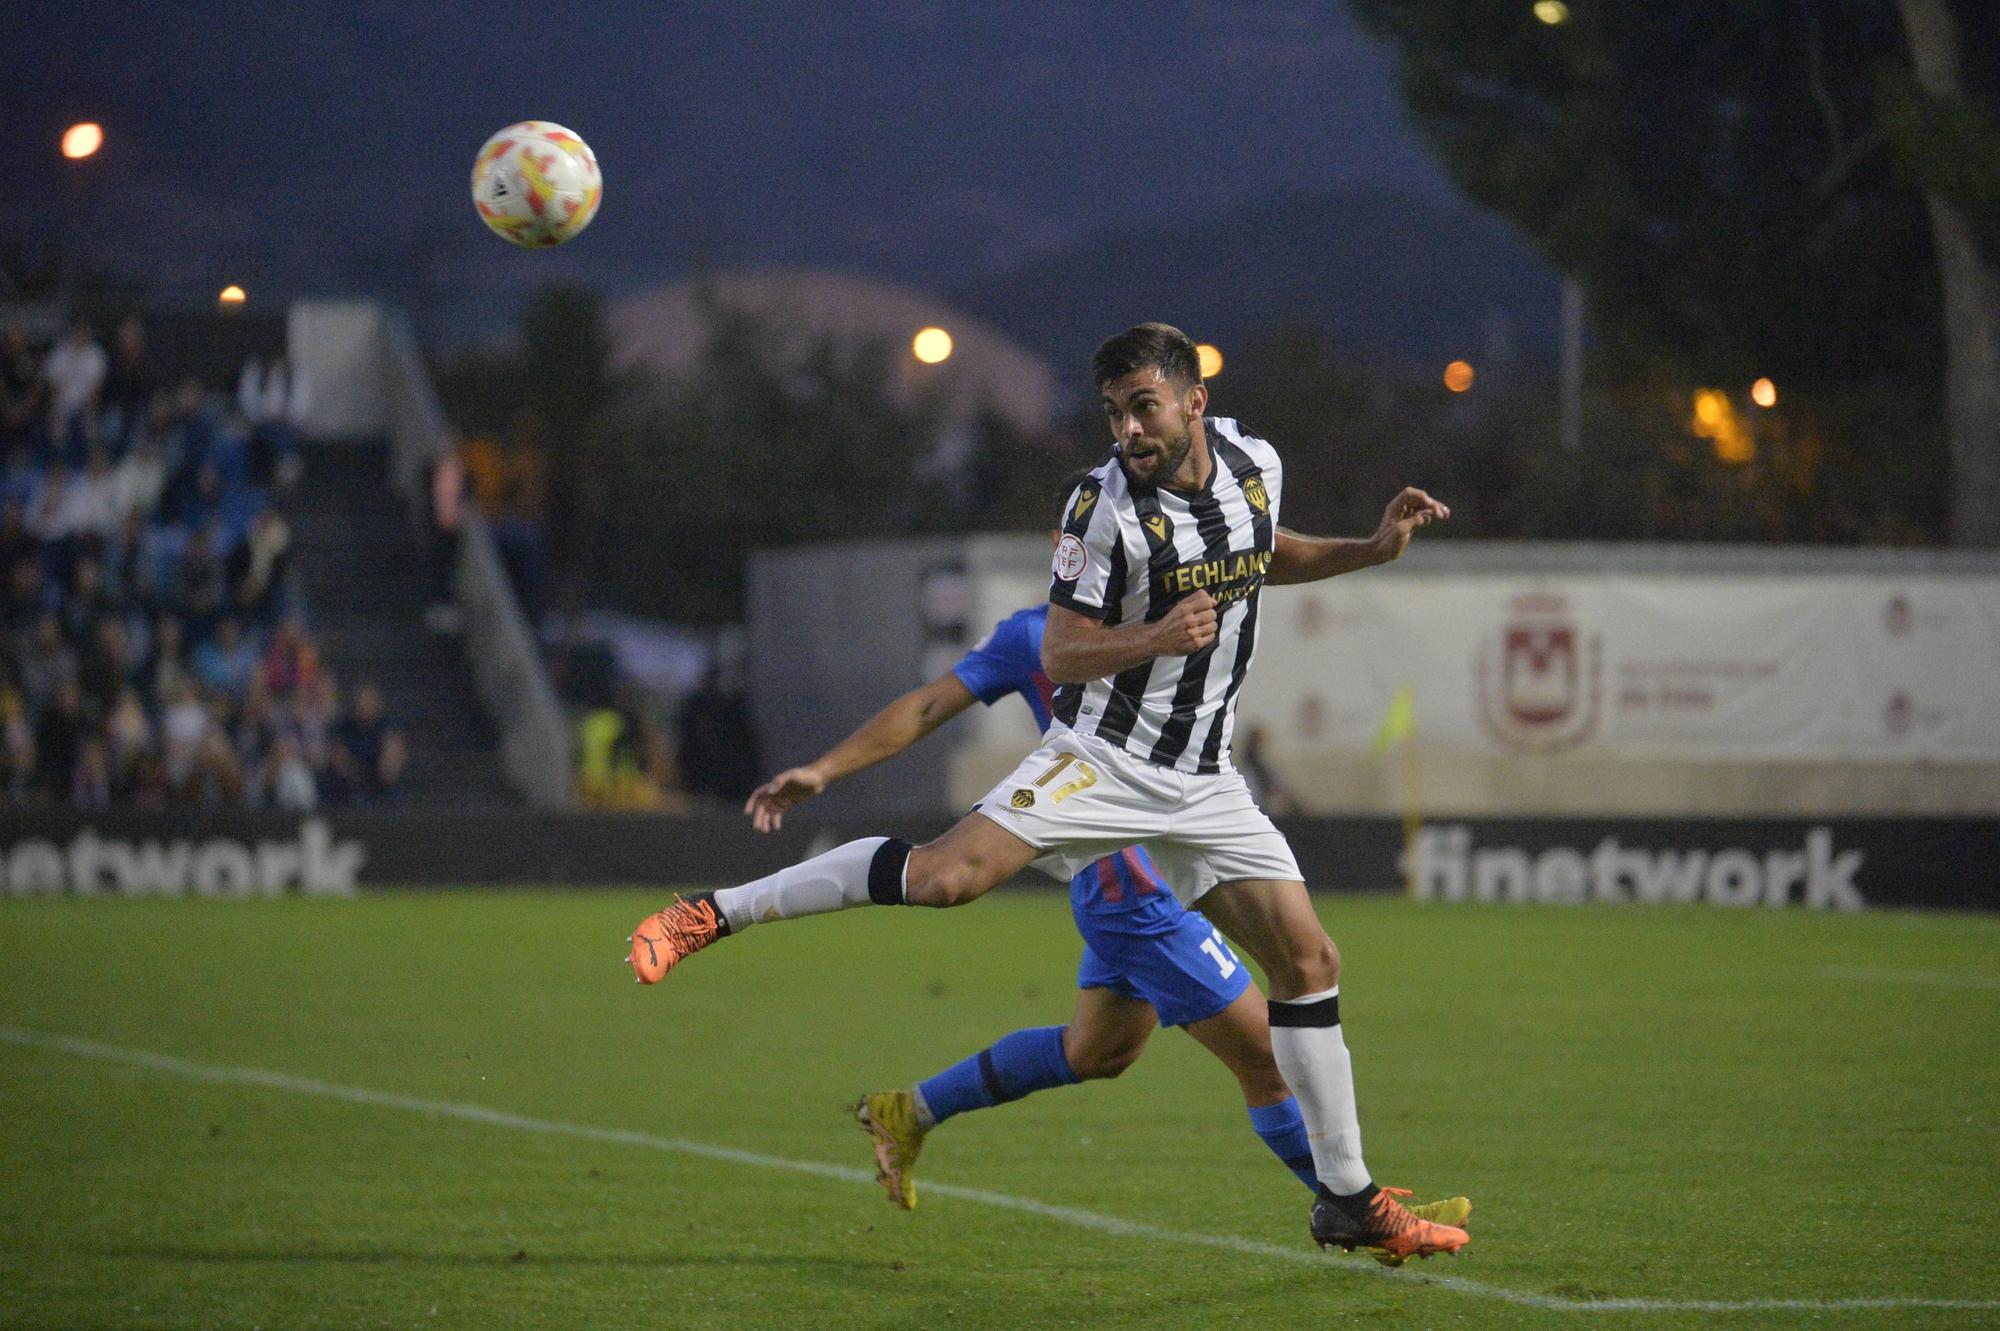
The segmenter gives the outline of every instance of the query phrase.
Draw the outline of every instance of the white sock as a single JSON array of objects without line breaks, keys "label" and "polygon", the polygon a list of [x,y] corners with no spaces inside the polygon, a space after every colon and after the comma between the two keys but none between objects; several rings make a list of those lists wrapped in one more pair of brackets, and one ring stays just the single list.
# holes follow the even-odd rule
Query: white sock
[{"label": "white sock", "polygon": [[[877,852],[891,839],[876,836],[849,842],[808,860],[742,886],[716,891],[715,904],[735,933],[759,922],[797,918],[871,904],[870,871]],[[898,899],[901,872],[898,868]]]},{"label": "white sock", "polygon": [[1349,1195],[1365,1190],[1372,1180],[1363,1160],[1350,1057],[1340,1024],[1288,1026],[1280,1024],[1286,1008],[1304,1008],[1338,998],[1338,986],[1327,991],[1271,1004],[1273,1049],[1278,1068],[1297,1098],[1306,1127],[1319,1181],[1336,1194]]}]

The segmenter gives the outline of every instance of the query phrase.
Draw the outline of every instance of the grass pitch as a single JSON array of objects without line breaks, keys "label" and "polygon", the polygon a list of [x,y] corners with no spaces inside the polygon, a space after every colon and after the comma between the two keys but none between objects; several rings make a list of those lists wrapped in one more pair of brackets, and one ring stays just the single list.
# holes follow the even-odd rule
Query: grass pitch
[{"label": "grass pitch", "polygon": [[[5,901],[0,916],[0,1325],[31,1327],[1104,1327],[2000,1325],[2000,920],[1959,916],[1430,906],[1324,897],[1321,908],[1346,958],[1342,1007],[1357,1068],[1368,1157],[1380,1181],[1475,1198],[1467,1254],[1384,1276],[1362,1257],[1319,1257],[1305,1239],[1306,1195],[1249,1133],[1231,1078],[1182,1035],[1165,1031],[1124,1079],[1047,1093],[946,1124],[926,1146],[921,1209],[902,1215],[866,1180],[867,1146],[845,1111],[859,1090],[912,1082],[1016,1027],[1066,1019],[1077,947],[1059,896],[1005,893],[954,913],[872,910],[749,931],[645,990],[622,967],[625,933],[659,894],[463,892],[316,902]],[[958,1187],[1088,1214],[1063,1217],[958,1192]]]}]

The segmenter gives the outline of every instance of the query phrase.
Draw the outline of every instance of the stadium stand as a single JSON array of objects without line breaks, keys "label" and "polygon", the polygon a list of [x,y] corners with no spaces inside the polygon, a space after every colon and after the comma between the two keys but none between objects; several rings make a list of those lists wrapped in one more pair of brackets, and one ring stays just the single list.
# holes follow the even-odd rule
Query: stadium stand
[{"label": "stadium stand", "polygon": [[37,347],[22,328],[4,330],[6,402],[0,404],[0,764],[0,806],[82,810],[278,808],[294,812],[362,805],[506,805],[513,801],[475,698],[463,650],[423,631],[424,585],[399,573],[422,564],[424,549],[390,497],[387,443],[321,449],[302,467],[294,418],[269,367],[255,422],[193,377],[166,388],[173,350],[156,351],[136,319],[121,325],[109,374],[99,371],[91,326],[73,320],[54,347]]}]

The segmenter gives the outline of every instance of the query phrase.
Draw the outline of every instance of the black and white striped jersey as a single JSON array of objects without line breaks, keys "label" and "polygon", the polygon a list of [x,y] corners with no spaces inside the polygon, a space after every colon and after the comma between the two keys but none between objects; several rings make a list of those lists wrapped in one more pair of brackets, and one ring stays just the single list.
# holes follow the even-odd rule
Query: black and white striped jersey
[{"label": "black and white striped jersey", "polygon": [[1275,449],[1231,419],[1208,417],[1203,426],[1215,462],[1207,488],[1193,496],[1130,482],[1116,457],[1094,470],[1070,497],[1054,562],[1050,603],[1110,624],[1160,620],[1176,602],[1200,588],[1219,603],[1216,640],[1193,655],[1157,657],[1107,679],[1060,686],[1053,701],[1056,718],[1079,732],[1095,734],[1157,764],[1192,773],[1214,773],[1228,768],[1235,699],[1247,672],[1255,645],[1258,593],[1272,557],[1282,484],[1282,467]]}]

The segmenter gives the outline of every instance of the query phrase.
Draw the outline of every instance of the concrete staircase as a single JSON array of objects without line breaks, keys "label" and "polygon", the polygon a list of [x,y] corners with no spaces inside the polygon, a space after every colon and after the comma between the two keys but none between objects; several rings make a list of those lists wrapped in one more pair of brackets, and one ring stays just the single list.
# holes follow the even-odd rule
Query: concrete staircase
[{"label": "concrete staircase", "polygon": [[305,597],[308,621],[324,663],[337,673],[344,703],[363,682],[375,682],[383,691],[389,715],[406,730],[411,756],[405,779],[405,805],[418,808],[523,807],[503,775],[498,733],[481,708],[461,639],[428,631],[423,618],[432,585],[430,554],[390,484],[386,442],[308,447],[303,481],[282,505],[294,533],[293,559]]}]

